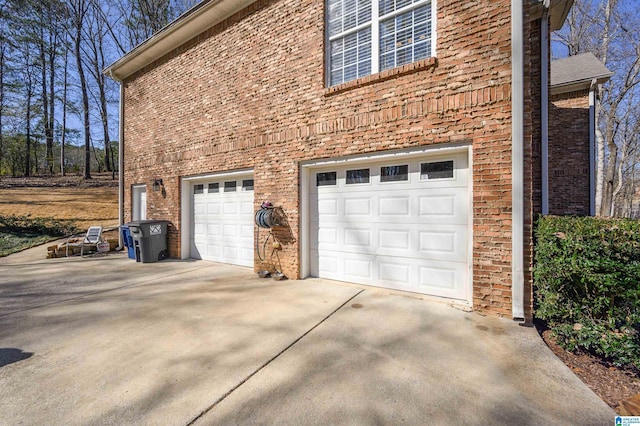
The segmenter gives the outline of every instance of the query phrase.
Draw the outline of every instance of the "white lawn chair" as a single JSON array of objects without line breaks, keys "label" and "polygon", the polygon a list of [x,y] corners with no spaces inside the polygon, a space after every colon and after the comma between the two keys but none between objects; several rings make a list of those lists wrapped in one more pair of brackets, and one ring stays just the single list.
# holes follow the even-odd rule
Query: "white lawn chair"
[{"label": "white lawn chair", "polygon": [[66,244],[66,255],[68,258],[69,252],[69,246],[76,247],[80,247],[81,255],[82,257],[84,254],[84,246],[93,246],[97,248],[97,244],[103,240],[101,235],[103,230],[101,226],[90,226],[88,230],[82,241],[78,242],[71,242],[68,240]]}]

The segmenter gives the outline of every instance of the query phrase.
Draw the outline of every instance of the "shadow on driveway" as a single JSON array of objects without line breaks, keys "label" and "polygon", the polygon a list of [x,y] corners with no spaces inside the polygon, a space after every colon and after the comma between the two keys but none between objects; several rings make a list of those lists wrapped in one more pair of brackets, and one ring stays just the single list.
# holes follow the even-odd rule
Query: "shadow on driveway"
[{"label": "shadow on driveway", "polygon": [[28,352],[24,352],[20,349],[12,348],[0,348],[0,368],[10,364],[24,360],[30,358],[34,353]]}]

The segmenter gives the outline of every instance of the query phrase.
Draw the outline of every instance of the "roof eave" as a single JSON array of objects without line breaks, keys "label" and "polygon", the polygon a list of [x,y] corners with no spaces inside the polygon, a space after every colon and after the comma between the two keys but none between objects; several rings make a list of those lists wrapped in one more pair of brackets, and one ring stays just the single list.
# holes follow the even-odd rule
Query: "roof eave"
[{"label": "roof eave", "polygon": [[602,84],[608,81],[613,74],[614,73],[608,73],[610,74],[605,74],[591,78],[567,82],[560,84],[550,85],[550,91],[551,95],[567,93],[582,90],[586,90],[590,88],[593,81],[595,79],[597,84]]},{"label": "roof eave", "polygon": [[550,30],[555,31],[561,29],[563,25],[574,2],[574,0],[552,0],[549,7],[550,25]]},{"label": "roof eave", "polygon": [[118,81],[122,81],[144,67],[159,59],[168,53],[251,4],[257,0],[204,0],[196,5],[148,39],[127,53],[104,70],[105,74]]}]

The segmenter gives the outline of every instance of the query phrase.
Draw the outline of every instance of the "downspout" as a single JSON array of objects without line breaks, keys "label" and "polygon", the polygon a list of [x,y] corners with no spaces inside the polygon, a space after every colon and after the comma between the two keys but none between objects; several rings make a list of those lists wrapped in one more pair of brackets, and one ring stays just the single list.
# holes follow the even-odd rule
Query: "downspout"
[{"label": "downspout", "polygon": [[523,0],[511,0],[511,34],[512,42],[511,46],[512,68],[512,281],[512,316],[514,320],[524,320],[524,221],[524,155],[523,151],[524,131],[524,36]]},{"label": "downspout", "polygon": [[545,4],[541,25],[541,123],[541,189],[542,193],[541,208],[543,215],[549,215],[549,118],[549,45],[548,47],[549,39],[548,6]]},{"label": "downspout", "polygon": [[[118,177],[119,181],[118,186],[118,221],[120,227],[124,222],[124,175],[123,171],[124,157],[124,83],[115,77],[111,72],[107,71],[107,75],[119,84],[119,105],[118,154]],[[125,248],[122,238],[122,232],[118,231],[118,239],[119,243],[116,250],[121,250]]]},{"label": "downspout", "polygon": [[590,195],[589,214],[591,216],[595,216],[595,176],[596,172],[595,149],[595,134],[597,123],[597,117],[595,109],[595,100],[597,84],[597,79],[592,79],[589,92],[589,191]]},{"label": "downspout", "polygon": [[[119,183],[118,192],[119,214],[119,225],[123,225],[124,221],[124,173],[123,169],[124,163],[124,82],[119,81],[120,88],[119,95],[119,136],[118,165]],[[121,250],[124,246],[122,239],[122,233],[119,231],[119,246]]]}]

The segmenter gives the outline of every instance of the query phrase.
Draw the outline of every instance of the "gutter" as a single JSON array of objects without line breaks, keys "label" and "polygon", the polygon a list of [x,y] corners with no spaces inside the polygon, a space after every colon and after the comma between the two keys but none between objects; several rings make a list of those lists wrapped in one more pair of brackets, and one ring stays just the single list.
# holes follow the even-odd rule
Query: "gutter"
[{"label": "gutter", "polygon": [[512,316],[514,320],[525,320],[524,307],[524,175],[524,155],[523,151],[524,131],[523,125],[524,121],[524,31],[523,2],[519,0],[511,0],[511,31],[512,41],[511,46],[512,68]]},{"label": "gutter", "polygon": [[[118,161],[119,183],[118,193],[119,211],[119,224],[120,226],[124,224],[124,150],[124,84],[121,80],[119,83],[120,87],[119,96],[119,142]],[[120,247],[124,246],[122,240],[122,233],[119,231],[120,239]]]},{"label": "gutter", "polygon": [[595,176],[596,172],[595,149],[595,133],[597,126],[597,117],[595,109],[595,91],[597,87],[598,81],[595,77],[591,83],[589,91],[589,192],[590,196],[589,211],[590,216],[596,216],[595,207]]},{"label": "gutter", "polygon": [[[119,181],[118,186],[118,221],[120,227],[124,224],[124,174],[123,170],[124,160],[124,83],[115,76],[111,70],[106,70],[105,73],[107,75],[119,84],[119,105],[118,154],[118,177]],[[119,244],[116,250],[121,250],[125,247],[122,238],[122,232],[119,231]]]}]

